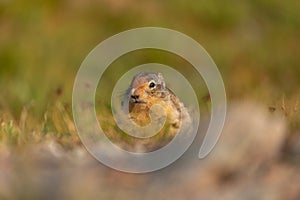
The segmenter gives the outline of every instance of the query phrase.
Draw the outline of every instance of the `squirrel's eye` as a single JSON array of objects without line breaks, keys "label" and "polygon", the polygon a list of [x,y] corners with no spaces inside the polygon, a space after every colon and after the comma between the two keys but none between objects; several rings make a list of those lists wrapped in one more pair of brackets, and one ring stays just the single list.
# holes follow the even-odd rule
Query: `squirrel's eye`
[{"label": "squirrel's eye", "polygon": [[152,81],[149,85],[149,88],[154,88],[155,87],[155,83],[153,82]]}]

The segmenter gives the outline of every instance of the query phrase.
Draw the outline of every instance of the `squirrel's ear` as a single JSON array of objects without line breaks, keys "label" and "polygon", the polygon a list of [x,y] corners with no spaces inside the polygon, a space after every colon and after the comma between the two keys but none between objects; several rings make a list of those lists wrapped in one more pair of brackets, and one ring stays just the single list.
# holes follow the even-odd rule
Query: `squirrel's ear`
[{"label": "squirrel's ear", "polygon": [[158,72],[160,73],[157,74],[159,79],[162,80],[164,80],[162,73]]},{"label": "squirrel's ear", "polygon": [[165,87],[165,83],[164,78],[162,74],[162,73],[159,72],[157,75],[160,83],[164,86],[162,87]]}]

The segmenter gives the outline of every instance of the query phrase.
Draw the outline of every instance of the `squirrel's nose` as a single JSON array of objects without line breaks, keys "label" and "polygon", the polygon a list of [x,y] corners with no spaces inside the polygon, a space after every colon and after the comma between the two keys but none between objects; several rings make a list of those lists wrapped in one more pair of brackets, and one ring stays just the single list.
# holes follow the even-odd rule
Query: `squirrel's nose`
[{"label": "squirrel's nose", "polygon": [[131,95],[131,98],[136,100],[139,99],[140,95]]},{"label": "squirrel's nose", "polygon": [[139,97],[139,95],[131,95],[131,98],[137,100]]}]

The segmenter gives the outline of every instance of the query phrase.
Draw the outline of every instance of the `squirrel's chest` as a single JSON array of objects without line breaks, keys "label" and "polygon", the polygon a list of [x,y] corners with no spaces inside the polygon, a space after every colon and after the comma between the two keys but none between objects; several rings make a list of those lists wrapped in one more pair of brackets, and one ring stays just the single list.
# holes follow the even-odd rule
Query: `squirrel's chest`
[{"label": "squirrel's chest", "polygon": [[161,101],[163,102],[156,102],[155,104],[161,107],[161,109],[154,109],[151,111],[150,109],[152,105],[148,104],[134,104],[130,105],[130,118],[136,123],[141,126],[144,126],[152,122],[151,121],[150,113],[156,115],[163,117],[163,115],[164,111],[167,116],[167,122],[172,124],[179,119],[180,115],[180,114],[173,104],[172,106],[171,102],[167,102]]}]

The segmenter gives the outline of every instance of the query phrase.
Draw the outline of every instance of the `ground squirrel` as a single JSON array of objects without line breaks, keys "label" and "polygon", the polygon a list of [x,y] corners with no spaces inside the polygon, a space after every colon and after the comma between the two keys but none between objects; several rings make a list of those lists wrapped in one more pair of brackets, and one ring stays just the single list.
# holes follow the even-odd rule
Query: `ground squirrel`
[{"label": "ground squirrel", "polygon": [[164,79],[162,73],[142,72],[133,77],[132,81],[129,88],[126,92],[124,101],[128,101],[128,110],[130,117],[134,122],[140,126],[145,126],[151,122],[150,115],[150,109],[154,104],[159,105],[163,107],[167,115],[166,122],[165,126],[171,127],[168,130],[169,134],[167,135],[177,133],[182,124],[186,124],[191,122],[190,116],[187,110],[184,105],[174,93],[167,87]]}]

